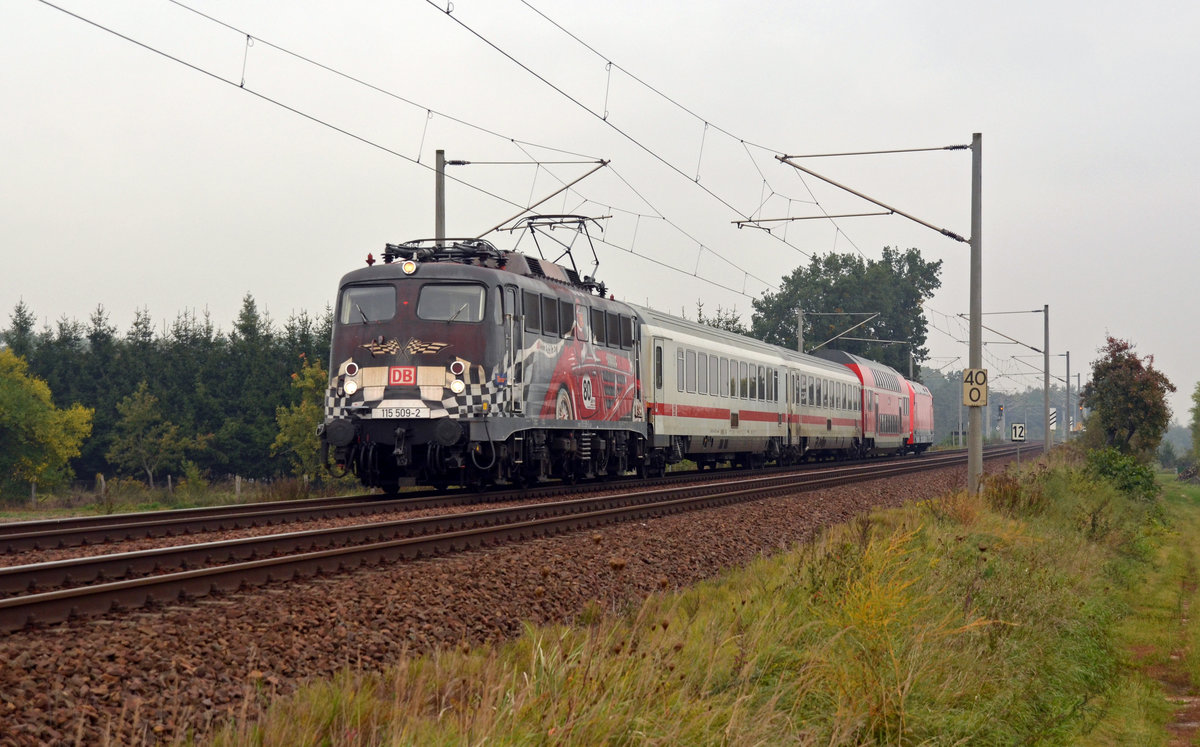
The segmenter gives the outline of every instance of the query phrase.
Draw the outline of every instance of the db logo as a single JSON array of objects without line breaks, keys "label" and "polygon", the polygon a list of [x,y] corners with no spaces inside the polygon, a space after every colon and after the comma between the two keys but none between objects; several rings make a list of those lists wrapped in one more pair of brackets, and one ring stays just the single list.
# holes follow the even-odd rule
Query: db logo
[{"label": "db logo", "polygon": [[416,371],[416,366],[397,366],[389,368],[388,386],[415,386],[417,382]]}]

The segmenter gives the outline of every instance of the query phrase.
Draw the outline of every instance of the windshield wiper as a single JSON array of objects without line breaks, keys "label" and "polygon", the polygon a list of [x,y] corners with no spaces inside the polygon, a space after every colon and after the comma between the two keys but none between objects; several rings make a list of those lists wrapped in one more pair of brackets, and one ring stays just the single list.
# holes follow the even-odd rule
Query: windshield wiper
[{"label": "windshield wiper", "polygon": [[460,313],[467,309],[469,302],[464,302],[454,313],[448,320],[447,318],[447,323],[454,321],[458,317]]},{"label": "windshield wiper", "polygon": [[369,323],[369,319],[359,304],[355,304],[355,307],[358,311],[362,319],[364,324]]}]

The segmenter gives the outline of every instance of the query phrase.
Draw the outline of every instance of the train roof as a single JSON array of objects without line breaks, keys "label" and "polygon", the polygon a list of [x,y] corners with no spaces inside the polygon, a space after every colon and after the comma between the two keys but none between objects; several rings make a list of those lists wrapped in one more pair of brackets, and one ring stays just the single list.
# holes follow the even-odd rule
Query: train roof
[{"label": "train roof", "polygon": [[876,386],[898,392],[902,391],[901,383],[907,379],[893,368],[887,365],[844,351],[828,349],[814,351],[813,355],[838,363],[848,367],[856,365],[868,369],[873,373]]},{"label": "train roof", "polygon": [[743,349],[753,350],[765,355],[774,355],[800,365],[804,365],[833,373],[854,376],[845,366],[750,337],[672,315],[668,313],[635,304],[629,304],[643,319],[646,323],[679,332],[684,332],[699,338],[720,342]]},{"label": "train roof", "polygon": [[367,255],[366,262],[368,266],[348,273],[342,278],[342,283],[373,279],[402,277],[413,274],[416,267],[433,265],[461,267],[473,267],[494,271],[505,272],[539,281],[562,285],[586,293],[594,293],[601,297],[606,293],[605,285],[587,276],[581,278],[575,268],[515,251],[502,250],[483,239],[422,239],[397,244],[387,244],[377,260],[371,253]]}]

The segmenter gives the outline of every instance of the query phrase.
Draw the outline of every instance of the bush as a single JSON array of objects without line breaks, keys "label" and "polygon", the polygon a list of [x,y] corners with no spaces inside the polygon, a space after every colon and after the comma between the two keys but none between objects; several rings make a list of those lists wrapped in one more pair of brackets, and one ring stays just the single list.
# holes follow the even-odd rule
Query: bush
[{"label": "bush", "polygon": [[1119,490],[1135,500],[1152,501],[1159,495],[1160,489],[1155,481],[1153,470],[1148,466],[1140,462],[1133,456],[1120,453],[1117,449],[1109,447],[1104,449],[1091,451],[1087,456],[1087,472],[1094,476],[1108,481]]}]

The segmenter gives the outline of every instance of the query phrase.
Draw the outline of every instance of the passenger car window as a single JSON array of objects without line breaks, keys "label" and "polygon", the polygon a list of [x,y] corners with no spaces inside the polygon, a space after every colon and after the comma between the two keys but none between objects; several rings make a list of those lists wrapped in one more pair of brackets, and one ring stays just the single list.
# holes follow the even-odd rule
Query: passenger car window
[{"label": "passenger car window", "polygon": [[396,290],[394,286],[351,286],[343,289],[340,301],[339,323],[344,324],[363,324],[376,321],[386,321],[394,318],[396,311]]},{"label": "passenger car window", "polygon": [[470,284],[428,284],[421,288],[417,305],[417,317],[424,320],[456,322],[479,322],[483,320],[485,304],[485,286]]}]

